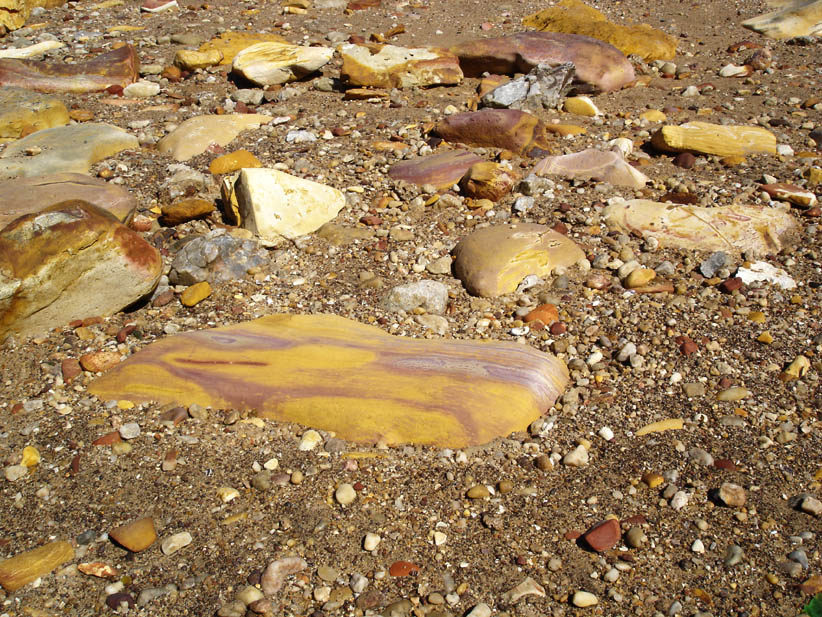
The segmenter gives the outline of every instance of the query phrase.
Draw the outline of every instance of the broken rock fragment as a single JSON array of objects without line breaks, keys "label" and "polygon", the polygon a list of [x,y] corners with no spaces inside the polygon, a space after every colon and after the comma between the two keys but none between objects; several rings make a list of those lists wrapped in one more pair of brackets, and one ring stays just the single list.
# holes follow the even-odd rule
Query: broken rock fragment
[{"label": "broken rock fragment", "polygon": [[344,63],[341,69],[341,78],[350,85],[383,88],[402,88],[439,85],[461,84],[463,76],[457,57],[448,51],[429,48],[407,48],[384,44],[375,54],[369,46],[350,44],[345,44],[338,49]]},{"label": "broken rock fragment", "polygon": [[551,138],[545,124],[535,116],[526,112],[512,109],[487,109],[474,112],[466,112],[449,116],[437,123],[435,130],[438,135],[450,143],[460,143],[471,146],[486,147],[494,147],[533,157],[543,156],[551,152]]},{"label": "broken rock fragment", "polygon": [[564,362],[522,344],[409,338],[389,335],[380,329],[333,315],[272,315],[238,325],[189,332],[159,340],[141,350],[93,382],[89,391],[104,399],[168,402],[228,409],[255,409],[260,416],[335,432],[339,438],[362,443],[408,443],[455,447],[484,443],[517,430],[524,430],[552,404],[567,385],[568,375]]},{"label": "broken rock fragment", "polygon": [[[192,285],[202,281],[217,283],[244,278],[249,269],[263,265],[268,261],[267,251],[254,239],[240,237],[223,229],[215,229],[202,236],[198,237],[186,243],[175,256],[171,264],[169,279],[173,284]],[[244,234],[249,234],[244,230],[238,230]]]},{"label": "broken rock fragment", "polygon": [[317,47],[301,46],[278,42],[259,42],[238,52],[232,63],[232,71],[259,86],[277,85],[300,79],[318,70],[330,60],[334,50],[326,47]]},{"label": "broken rock fragment", "polygon": [[534,167],[533,173],[540,176],[557,175],[571,179],[593,179],[605,182],[615,186],[625,186],[637,189],[642,189],[650,179],[624,160],[620,152],[587,149],[580,152],[566,155],[546,157]]},{"label": "broken rock fragment", "polygon": [[574,65],[570,63],[562,63],[555,66],[540,64],[535,67],[527,74],[501,84],[486,94],[482,98],[483,105],[488,107],[518,109],[529,111],[536,111],[555,108],[571,86],[574,74]]},{"label": "broken rock fragment", "polygon": [[466,196],[476,199],[487,199],[493,202],[497,202],[511,192],[515,184],[519,179],[519,175],[511,169],[497,163],[486,161],[482,161],[472,165],[460,182],[460,187]]},{"label": "broken rock fragment", "polygon": [[774,39],[786,39],[798,37],[819,35],[822,30],[822,0],[794,0],[786,3],[779,3],[777,10],[755,17],[743,22],[741,26],[765,35]]},{"label": "broken rock fragment", "polygon": [[232,141],[244,130],[255,129],[272,121],[273,117],[261,114],[228,114],[226,115],[205,115],[192,117],[184,121],[173,131],[156,143],[158,151],[168,154],[178,161],[185,161],[204,152],[213,142],[221,146],[226,146]]},{"label": "broken rock fragment", "polygon": [[518,224],[494,225],[474,231],[460,241],[454,249],[454,272],[471,294],[486,297],[495,297],[513,292],[526,276],[534,274],[540,277],[546,276],[557,270],[567,269],[585,258],[583,251],[570,239],[543,225],[522,223]]}]

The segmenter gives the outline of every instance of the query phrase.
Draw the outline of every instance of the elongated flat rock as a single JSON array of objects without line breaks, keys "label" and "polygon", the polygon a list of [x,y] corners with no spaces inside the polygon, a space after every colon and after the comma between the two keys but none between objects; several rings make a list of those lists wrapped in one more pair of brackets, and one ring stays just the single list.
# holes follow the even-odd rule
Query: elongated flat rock
[{"label": "elongated flat rock", "polygon": [[637,189],[643,188],[650,179],[625,161],[620,153],[612,151],[603,151],[595,149],[587,149],[580,152],[566,155],[546,157],[535,166],[533,173],[540,175],[556,175],[573,179],[593,179],[609,183],[615,186],[625,186]]},{"label": "elongated flat rock", "polygon": [[41,92],[62,93],[82,93],[102,91],[111,86],[119,86],[124,87],[137,80],[139,72],[139,61],[134,46],[125,45],[121,47],[81,63],[67,64],[61,61],[43,61],[8,59],[0,59],[0,86],[15,86]]},{"label": "elongated flat rock", "polygon": [[427,184],[432,184],[439,190],[446,189],[459,182],[472,165],[484,160],[477,155],[465,150],[450,150],[445,152],[438,153],[398,163],[391,167],[388,175],[395,180],[402,180],[420,186]]},{"label": "elongated flat rock", "polygon": [[603,211],[608,224],[630,233],[638,233],[645,237],[656,237],[662,247],[680,248],[704,251],[731,251],[738,253],[747,251],[758,257],[778,253],[796,231],[797,227],[796,221],[788,212],[769,207],[736,205],[719,207],[703,207],[656,202],[645,200],[631,200],[609,206]]},{"label": "elongated flat rock", "polygon": [[29,58],[41,55],[49,51],[63,47],[65,44],[59,41],[47,40],[42,42],[24,47],[18,48],[9,48],[0,50],[0,58],[23,59]]},{"label": "elongated flat rock", "polygon": [[383,88],[399,88],[457,84],[461,83],[463,76],[457,57],[449,51],[425,48],[407,48],[390,45],[383,46],[377,53],[373,53],[368,46],[347,44],[339,48],[343,63],[340,76],[350,85]]},{"label": "elongated flat rock", "polygon": [[0,562],[0,585],[9,593],[13,592],[42,576],[47,574],[56,568],[74,557],[74,551],[71,544],[65,541],[56,541],[29,551],[21,553]]},{"label": "elongated flat rock", "polygon": [[722,156],[743,156],[747,154],[760,152],[772,154],[776,153],[776,137],[769,131],[763,128],[754,126],[726,126],[697,121],[693,121],[679,126],[669,125],[661,127],[652,137],[652,145],[659,150],[666,152],[690,152]]},{"label": "elongated flat rock", "polygon": [[583,35],[551,32],[523,32],[506,36],[481,39],[465,42],[452,47],[451,51],[458,56],[463,73],[469,77],[480,77],[484,71],[495,74],[527,73],[539,64],[553,65],[571,62],[575,68],[575,83],[585,84],[596,90],[607,91],[617,90],[634,81],[635,77],[633,67],[622,52],[608,43]]},{"label": "elongated flat rock", "polygon": [[774,39],[785,39],[797,37],[819,35],[822,30],[822,0],[795,0],[785,4],[776,10],[756,17],[743,22],[742,26]]},{"label": "elongated flat rock", "polygon": [[184,161],[203,153],[213,143],[226,147],[233,140],[244,130],[258,128],[261,124],[266,124],[272,120],[272,116],[260,114],[228,114],[226,115],[205,115],[192,117],[184,121],[173,131],[157,142],[158,151],[169,154],[177,161]]},{"label": "elongated flat rock", "polygon": [[585,4],[579,0],[563,0],[556,5],[538,12],[523,19],[523,24],[541,31],[545,31],[583,35],[603,41],[615,47],[627,56],[636,55],[646,61],[659,60],[671,60],[676,56],[677,38],[646,24],[619,25],[611,22],[598,10]]},{"label": "elongated flat rock", "polygon": [[217,52],[222,55],[222,60],[218,63],[221,65],[231,65],[234,59],[239,52],[251,46],[261,42],[277,42],[285,44],[289,42],[282,37],[274,34],[227,31],[215,38],[202,44],[198,51],[204,53]]},{"label": "elongated flat rock", "polygon": [[454,272],[471,294],[486,297],[494,297],[513,292],[524,278],[529,275],[546,276],[558,269],[569,268],[584,258],[585,254],[572,240],[546,226],[528,223],[495,225],[474,231],[460,241],[454,249]]},{"label": "elongated flat rock", "polygon": [[544,123],[535,116],[523,111],[512,109],[486,109],[480,111],[455,114],[447,117],[437,123],[435,130],[438,135],[448,142],[480,147],[493,147],[509,150],[518,154],[536,157],[550,155],[552,139]]},{"label": "elongated flat rock", "polygon": [[526,346],[504,343],[418,339],[391,336],[379,329],[333,315],[272,315],[234,326],[189,332],[154,342],[93,382],[88,389],[99,398],[209,405],[218,408],[256,409],[260,416],[335,432],[342,439],[358,442],[412,443],[454,448],[483,443],[522,429],[552,405],[567,385],[568,375],[564,362]]}]

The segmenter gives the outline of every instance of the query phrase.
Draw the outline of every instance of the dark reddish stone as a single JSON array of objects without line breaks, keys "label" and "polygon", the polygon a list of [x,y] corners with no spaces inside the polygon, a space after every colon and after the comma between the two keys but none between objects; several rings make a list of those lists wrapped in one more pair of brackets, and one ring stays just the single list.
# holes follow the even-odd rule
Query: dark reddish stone
[{"label": "dark reddish stone", "polygon": [[732,277],[721,283],[718,287],[723,293],[727,293],[729,294],[741,289],[743,286],[743,282],[741,278],[737,277]]},{"label": "dark reddish stone", "polygon": [[102,446],[113,445],[114,443],[118,443],[122,441],[122,439],[118,431],[113,431],[99,437],[92,442],[92,445],[98,446]]},{"label": "dark reddish stone", "polygon": [[389,568],[389,574],[394,577],[402,577],[412,575],[410,574],[419,572],[420,568],[415,563],[404,561],[396,561]]},{"label": "dark reddish stone", "polygon": [[61,370],[64,383],[68,384],[79,375],[83,372],[79,362],[76,358],[69,358],[63,360],[61,363]]},{"label": "dark reddish stone", "polygon": [[729,471],[737,471],[737,466],[731,460],[727,459],[715,459],[714,463],[714,467],[718,469]]},{"label": "dark reddish stone", "polygon": [[481,111],[460,113],[449,116],[437,123],[435,130],[439,136],[450,143],[461,143],[471,146],[497,148],[532,157],[540,157],[550,154],[554,140],[544,123],[535,116],[526,112],[512,109],[486,109]]},{"label": "dark reddish stone", "polygon": [[120,329],[117,333],[116,337],[117,343],[123,343],[129,335],[137,329],[136,324],[129,324]]},{"label": "dark reddish stone", "polygon": [[582,533],[576,530],[570,530],[566,532],[565,531],[564,538],[567,540],[571,541],[575,541],[582,536]]},{"label": "dark reddish stone", "polygon": [[623,525],[630,526],[647,524],[647,520],[645,516],[638,514],[639,515],[634,515],[625,519],[620,523]]},{"label": "dark reddish stone", "polygon": [[155,297],[152,301],[152,307],[160,307],[165,305],[169,303],[174,298],[174,294],[172,290],[168,290]]},{"label": "dark reddish stone", "polygon": [[550,325],[549,329],[552,335],[559,335],[565,333],[567,330],[567,326],[563,322],[557,321]]},{"label": "dark reddish stone", "polygon": [[121,604],[125,603],[130,608],[134,607],[136,603],[134,599],[130,594],[122,592],[107,595],[105,602],[107,606],[114,611],[118,611]]},{"label": "dark reddish stone", "polygon": [[567,227],[563,222],[559,221],[552,226],[551,229],[563,235],[567,235],[569,231]]},{"label": "dark reddish stone", "polygon": [[75,475],[80,472],[80,467],[81,455],[77,454],[72,458],[69,469],[69,475]]},{"label": "dark reddish stone", "polygon": [[727,377],[721,377],[718,383],[719,387],[722,389],[726,389],[732,386],[734,382],[731,378]]},{"label": "dark reddish stone", "polygon": [[360,218],[360,222],[366,225],[371,226],[377,226],[381,225],[383,221],[380,217],[373,215],[367,215]]},{"label": "dark reddish stone", "polygon": [[619,542],[621,535],[621,531],[619,521],[615,519],[608,519],[593,526],[583,535],[583,540],[593,551],[600,552],[613,548]]},{"label": "dark reddish stone", "polygon": [[679,154],[674,158],[673,163],[676,166],[685,169],[690,169],[695,165],[696,157],[692,153],[688,152],[684,152]]},{"label": "dark reddish stone", "polygon": [[176,407],[161,414],[160,419],[161,422],[171,422],[175,425],[178,425],[188,419],[188,414],[184,407]]},{"label": "dark reddish stone", "polygon": [[347,5],[347,10],[351,11],[355,11],[366,10],[370,8],[375,8],[381,5],[382,0],[350,0]]},{"label": "dark reddish stone", "polygon": [[402,180],[420,186],[427,184],[431,184],[439,190],[447,189],[459,181],[471,167],[475,163],[482,161],[481,157],[465,150],[451,150],[397,163],[389,171],[389,176],[395,180]]},{"label": "dark reddish stone", "polygon": [[675,203],[685,205],[693,205],[699,202],[698,196],[692,193],[678,192],[666,192],[660,199],[661,202]]}]

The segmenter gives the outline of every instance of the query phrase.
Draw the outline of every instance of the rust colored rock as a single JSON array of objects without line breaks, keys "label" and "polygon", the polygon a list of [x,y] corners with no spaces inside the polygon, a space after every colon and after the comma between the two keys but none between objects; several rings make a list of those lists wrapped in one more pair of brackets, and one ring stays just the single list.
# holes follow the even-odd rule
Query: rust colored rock
[{"label": "rust colored rock", "polygon": [[719,284],[718,288],[724,293],[730,294],[742,288],[743,286],[743,282],[741,278],[737,277],[732,277]]},{"label": "rust colored rock", "polygon": [[119,352],[107,351],[99,351],[85,354],[80,357],[79,362],[84,370],[92,372],[103,372],[120,363],[120,356]]},{"label": "rust colored rock", "polygon": [[538,157],[550,154],[552,139],[544,124],[536,116],[519,110],[505,109],[488,109],[475,112],[467,112],[449,116],[437,123],[435,130],[438,135],[450,143],[461,143],[471,146],[498,148],[533,157]]},{"label": "rust colored rock", "polygon": [[485,72],[497,74],[527,73],[539,64],[553,65],[571,61],[575,67],[575,80],[595,90],[608,91],[617,90],[634,81],[635,77],[633,67],[621,51],[607,43],[583,35],[546,32],[522,32],[506,36],[481,39],[465,42],[452,47],[451,51],[459,57],[462,70],[467,77],[479,77]]},{"label": "rust colored rock", "polygon": [[389,171],[389,176],[395,180],[400,180],[421,186],[425,184],[432,184],[438,190],[444,190],[459,182],[464,175],[472,165],[481,161],[481,157],[465,150],[451,150],[401,162],[394,165]]},{"label": "rust colored rock", "polygon": [[389,574],[394,577],[404,577],[420,571],[419,566],[411,562],[403,561],[396,561],[389,568]]},{"label": "rust colored rock", "polygon": [[133,521],[125,525],[114,528],[109,533],[109,537],[114,541],[128,550],[134,552],[139,552],[144,550],[156,541],[157,537],[153,519],[150,517],[144,517]]},{"label": "rust colored rock", "polygon": [[29,337],[89,315],[110,315],[135,302],[153,289],[162,273],[162,261],[159,253],[138,234],[116,220],[110,213],[82,201],[69,201],[17,219],[0,231],[0,286],[5,290],[0,301],[0,340],[11,333]]},{"label": "rust colored rock", "polygon": [[0,59],[0,86],[15,86],[41,92],[82,93],[103,91],[112,86],[124,87],[137,80],[139,73],[139,62],[135,48],[130,45],[125,45],[83,63],[67,64],[61,61],[44,61],[5,59]]},{"label": "rust colored rock", "polygon": [[466,196],[476,199],[488,199],[496,203],[510,193],[519,178],[518,174],[507,168],[494,162],[482,161],[472,165],[460,182],[460,187]]},{"label": "rust colored rock", "polygon": [[79,375],[82,373],[82,369],[78,360],[74,358],[63,359],[61,363],[61,370],[64,383],[68,384]]},{"label": "rust colored rock", "polygon": [[62,541],[50,543],[29,551],[21,553],[0,562],[0,584],[7,592],[12,593],[40,577],[45,575],[74,557],[74,550],[69,542]]},{"label": "rust colored rock", "polygon": [[524,318],[525,323],[529,323],[538,320],[548,326],[559,320],[559,317],[557,307],[553,304],[547,303],[538,306],[527,314]]},{"label": "rust colored rock", "polygon": [[591,527],[583,536],[585,542],[593,551],[600,552],[613,548],[619,542],[621,535],[620,525],[618,520],[614,519],[607,519]]},{"label": "rust colored rock", "polygon": [[173,226],[197,219],[206,217],[216,209],[215,203],[207,200],[194,198],[180,201],[176,203],[163,206],[160,221],[164,226]]},{"label": "rust colored rock", "polygon": [[99,437],[92,442],[92,445],[99,446],[105,446],[112,445],[119,442],[123,441],[118,431],[112,431]]}]

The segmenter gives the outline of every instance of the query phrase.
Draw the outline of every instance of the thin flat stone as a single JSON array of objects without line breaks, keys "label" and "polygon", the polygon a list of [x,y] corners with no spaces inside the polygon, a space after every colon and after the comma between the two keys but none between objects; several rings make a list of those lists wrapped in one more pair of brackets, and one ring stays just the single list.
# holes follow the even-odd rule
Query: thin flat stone
[{"label": "thin flat stone", "polygon": [[64,563],[74,558],[74,550],[69,542],[58,541],[49,543],[29,551],[21,553],[0,562],[0,584],[7,592],[11,593],[42,576],[50,572]]},{"label": "thin flat stone", "polygon": [[420,186],[427,184],[431,184],[439,190],[447,189],[459,182],[474,163],[482,162],[482,158],[467,150],[449,150],[443,152],[400,162],[391,167],[388,175],[395,180],[400,180]]},{"label": "thin flat stone", "polygon": [[17,139],[23,136],[40,130],[68,124],[69,120],[69,113],[64,104],[57,98],[15,87],[0,88],[0,140],[7,139]]},{"label": "thin flat stone", "polygon": [[642,189],[650,179],[625,161],[620,153],[612,151],[604,151],[590,148],[579,152],[567,155],[546,157],[535,166],[532,173],[539,175],[557,175],[572,179],[593,179],[605,182],[615,186],[625,186],[636,189]]},{"label": "thin flat stone", "polygon": [[553,140],[546,124],[530,113],[513,109],[486,109],[478,111],[456,114],[447,117],[437,123],[435,130],[438,135],[450,143],[460,143],[471,146],[499,148],[534,157],[544,156],[551,153]]},{"label": "thin flat stone", "polygon": [[781,6],[777,10],[755,17],[743,22],[742,26],[774,39],[786,39],[798,37],[818,35],[822,27],[822,0],[794,0]]},{"label": "thin flat stone", "polygon": [[244,130],[255,129],[262,125],[270,122],[274,117],[261,114],[229,114],[225,115],[208,115],[196,116],[184,121],[173,131],[157,142],[158,151],[168,154],[178,161],[185,161],[206,151],[211,144],[215,143],[222,147],[226,146],[232,141]]},{"label": "thin flat stone", "polygon": [[552,356],[518,344],[393,337],[379,329],[333,315],[272,315],[234,326],[190,332],[163,339],[144,348],[91,384],[90,391],[102,399],[168,403],[257,410],[260,416],[335,432],[341,438],[357,442],[413,443],[455,447],[484,443],[517,430],[523,430],[551,405],[567,384],[568,374],[564,363]]}]

